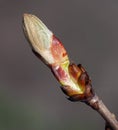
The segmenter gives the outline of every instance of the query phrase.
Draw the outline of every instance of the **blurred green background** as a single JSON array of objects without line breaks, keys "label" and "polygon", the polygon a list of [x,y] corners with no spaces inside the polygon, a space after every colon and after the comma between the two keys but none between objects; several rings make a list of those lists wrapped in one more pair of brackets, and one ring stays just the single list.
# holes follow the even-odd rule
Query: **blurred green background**
[{"label": "blurred green background", "polygon": [[0,0],[0,129],[3,130],[64,130],[90,130],[95,129],[97,130],[104,129],[104,120],[93,110],[84,104],[78,102],[74,103],[68,101],[60,89],[59,84],[53,76],[50,71],[32,52],[24,36],[22,29],[22,17],[23,13],[29,13],[37,15],[56,35],[63,43],[69,54],[71,61],[77,63],[81,63],[86,69],[91,77],[94,89],[113,113],[115,113],[118,117],[118,105],[117,101],[118,95],[118,78],[117,74],[118,60],[117,55],[118,57],[118,1],[114,0],[72,0],[26,0],[20,1],[14,0]]}]

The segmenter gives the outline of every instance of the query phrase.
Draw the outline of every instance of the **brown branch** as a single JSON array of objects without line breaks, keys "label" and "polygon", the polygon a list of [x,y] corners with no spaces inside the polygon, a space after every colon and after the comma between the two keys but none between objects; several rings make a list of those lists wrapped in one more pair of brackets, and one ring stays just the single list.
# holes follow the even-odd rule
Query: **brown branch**
[{"label": "brown branch", "polygon": [[96,94],[93,98],[87,101],[87,104],[90,106],[100,114],[104,119],[107,123],[106,128],[104,129],[109,130],[113,130],[111,129],[115,130],[118,130],[118,122],[115,117],[114,114],[112,114],[104,104],[102,101],[102,100],[99,99],[97,95]]}]

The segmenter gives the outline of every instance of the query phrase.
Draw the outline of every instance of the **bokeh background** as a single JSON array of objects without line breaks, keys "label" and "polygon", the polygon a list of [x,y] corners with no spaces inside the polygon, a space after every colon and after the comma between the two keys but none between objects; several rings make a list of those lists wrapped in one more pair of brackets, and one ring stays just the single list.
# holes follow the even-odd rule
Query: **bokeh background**
[{"label": "bokeh background", "polygon": [[97,130],[104,129],[104,120],[100,116],[100,115],[86,105],[78,102],[74,103],[68,101],[62,92],[59,87],[60,85],[53,76],[50,71],[32,52],[24,36],[22,29],[22,17],[23,13],[29,13],[37,15],[56,35],[63,43],[69,54],[71,61],[77,64],[80,63],[85,67],[91,77],[94,89],[109,108],[114,113],[118,116],[118,76],[118,36],[118,0],[69,0],[25,0],[21,1],[13,0],[0,0],[0,129],[3,130],[64,130],[91,130],[95,129]]}]

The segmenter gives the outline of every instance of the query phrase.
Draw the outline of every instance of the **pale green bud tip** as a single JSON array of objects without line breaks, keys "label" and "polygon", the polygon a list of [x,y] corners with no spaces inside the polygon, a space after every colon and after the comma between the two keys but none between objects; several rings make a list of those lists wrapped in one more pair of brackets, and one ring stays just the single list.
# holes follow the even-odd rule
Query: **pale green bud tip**
[{"label": "pale green bud tip", "polygon": [[64,47],[62,44],[53,34],[40,19],[33,15],[29,14],[24,14],[23,21],[23,28],[26,36],[33,50],[40,55],[43,60],[46,64],[54,65],[55,63],[55,65],[60,64],[66,61],[70,62],[69,61],[68,56]]},{"label": "pale green bud tip", "polygon": [[52,38],[53,34],[45,25],[42,21],[35,16],[30,14],[24,14],[23,19],[23,28],[26,36],[33,50],[36,52],[40,55],[41,55],[41,56],[47,64],[51,64],[55,61],[54,60],[50,51],[50,49],[52,42]]}]

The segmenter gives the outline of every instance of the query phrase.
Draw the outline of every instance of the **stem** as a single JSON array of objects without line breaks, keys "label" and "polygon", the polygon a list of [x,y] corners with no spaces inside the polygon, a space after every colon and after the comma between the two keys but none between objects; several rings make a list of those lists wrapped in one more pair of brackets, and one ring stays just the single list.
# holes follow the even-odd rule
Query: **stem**
[{"label": "stem", "polygon": [[87,104],[90,106],[100,114],[109,125],[109,127],[110,125],[113,130],[118,130],[118,122],[115,117],[114,114],[112,114],[104,104],[102,101],[102,100],[99,99],[97,95],[96,94],[93,98],[87,101]]},{"label": "stem", "polygon": [[30,43],[32,48],[35,53],[45,64],[49,66],[57,79],[61,84],[62,85],[62,89],[72,102],[73,101],[83,101],[93,108],[95,110],[103,117],[106,122],[106,130],[112,129],[114,130],[118,130],[118,122],[115,117],[108,109],[104,104],[98,97],[97,95],[94,95],[92,88],[91,81],[85,69],[80,65],[70,64],[70,62],[66,51],[62,44],[46,26],[47,25],[44,25],[42,21],[35,16],[30,14],[24,14],[23,25],[24,31],[27,38]]}]

